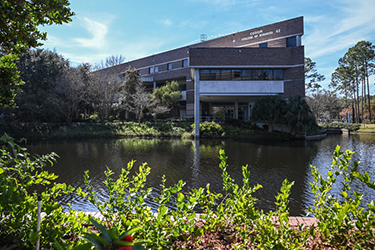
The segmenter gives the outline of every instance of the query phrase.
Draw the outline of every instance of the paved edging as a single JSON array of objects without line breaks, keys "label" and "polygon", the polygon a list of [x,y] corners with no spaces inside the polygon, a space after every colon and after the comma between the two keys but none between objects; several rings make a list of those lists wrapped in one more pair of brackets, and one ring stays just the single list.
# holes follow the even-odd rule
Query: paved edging
[{"label": "paved edging", "polygon": [[[316,226],[317,224],[317,219],[313,217],[297,216],[289,216],[289,225],[294,226],[304,225],[307,226]],[[99,212],[84,212],[84,214],[89,215],[97,219],[102,220],[104,219],[104,216]],[[199,215],[200,214],[197,214],[197,218]],[[155,214],[156,216],[156,213]]]}]

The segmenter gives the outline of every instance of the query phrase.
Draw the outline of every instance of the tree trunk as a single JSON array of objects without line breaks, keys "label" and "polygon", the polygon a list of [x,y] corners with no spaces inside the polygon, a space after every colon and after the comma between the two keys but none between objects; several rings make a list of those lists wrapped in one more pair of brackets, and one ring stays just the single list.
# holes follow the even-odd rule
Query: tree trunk
[{"label": "tree trunk", "polygon": [[361,105],[361,117],[362,123],[366,122],[364,120],[364,99],[365,93],[364,78],[362,81],[362,90]]},{"label": "tree trunk", "polygon": [[370,123],[372,122],[371,109],[371,101],[370,94],[369,79],[367,67],[367,62],[366,64],[366,70],[365,68],[366,72],[367,86],[367,93],[368,105],[369,117]]},{"label": "tree trunk", "polygon": [[359,87],[358,78],[356,78],[356,106],[357,110],[356,114],[357,112],[356,117],[356,123],[360,123],[360,117],[359,113],[360,115],[359,108]]}]

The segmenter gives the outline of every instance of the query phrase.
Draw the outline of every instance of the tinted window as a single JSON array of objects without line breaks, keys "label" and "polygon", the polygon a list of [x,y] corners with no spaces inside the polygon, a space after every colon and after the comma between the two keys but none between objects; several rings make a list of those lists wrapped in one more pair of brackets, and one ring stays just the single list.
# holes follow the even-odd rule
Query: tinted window
[{"label": "tinted window", "polygon": [[249,68],[248,70],[243,70],[241,71],[242,79],[243,80],[252,80],[252,72]]},{"label": "tinted window", "polygon": [[275,72],[273,72],[274,76],[274,80],[282,80],[284,79],[283,74],[283,70],[281,69],[276,69],[272,70]]},{"label": "tinted window", "polygon": [[210,80],[210,70],[202,70],[204,69],[200,70],[200,80]]},{"label": "tinted window", "polygon": [[271,69],[264,69],[263,72],[263,80],[273,80],[272,71]]},{"label": "tinted window", "polygon": [[167,65],[167,69],[170,70],[172,69],[172,63],[168,63]]},{"label": "tinted window", "polygon": [[262,70],[255,70],[251,71],[253,72],[253,80],[262,80],[263,78]]},{"label": "tinted window", "polygon": [[221,71],[221,80],[231,80],[231,70],[224,69],[222,70]]},{"label": "tinted window", "polygon": [[241,70],[239,69],[236,69],[232,70],[232,80],[241,80]]},{"label": "tinted window", "polygon": [[210,70],[210,80],[220,80],[220,70],[218,69],[214,69]]},{"label": "tinted window", "polygon": [[291,38],[287,38],[287,47],[296,47],[297,45],[296,37],[289,37]]},{"label": "tinted window", "polygon": [[266,42],[264,43],[262,43],[258,46],[261,48],[267,48],[268,47],[268,43]]},{"label": "tinted window", "polygon": [[182,67],[188,67],[188,60],[186,59],[182,61]]},{"label": "tinted window", "polygon": [[155,68],[151,67],[149,69],[149,74],[153,74],[154,73],[154,69]]}]

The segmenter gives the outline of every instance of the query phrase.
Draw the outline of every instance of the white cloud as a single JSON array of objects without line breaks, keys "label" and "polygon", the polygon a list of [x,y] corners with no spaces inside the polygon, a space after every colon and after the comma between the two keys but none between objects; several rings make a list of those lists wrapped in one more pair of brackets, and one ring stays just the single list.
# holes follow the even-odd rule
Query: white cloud
[{"label": "white cloud", "polygon": [[233,0],[191,0],[193,1],[204,2],[208,3],[213,6],[224,6],[233,5],[237,3],[239,1]]},{"label": "white cloud", "polygon": [[100,48],[104,46],[105,44],[105,38],[108,31],[108,27],[104,24],[94,20],[92,20],[88,18],[84,18],[83,21],[82,26],[93,36],[90,38],[77,38],[73,39],[77,42],[78,42],[78,46],[88,48],[86,47],[96,48]]},{"label": "white cloud", "polygon": [[372,12],[375,8],[375,1],[358,0],[354,3],[349,0],[337,2],[337,4],[340,15],[334,14],[330,15],[308,16],[305,19],[306,23],[310,28],[309,34],[305,36],[304,41],[306,48],[307,56],[314,58],[338,51],[342,50],[346,50],[361,40],[369,40],[371,34],[375,33],[375,17]]},{"label": "white cloud", "polygon": [[173,23],[171,20],[167,19],[163,20],[160,20],[161,23],[166,26],[171,26]]}]

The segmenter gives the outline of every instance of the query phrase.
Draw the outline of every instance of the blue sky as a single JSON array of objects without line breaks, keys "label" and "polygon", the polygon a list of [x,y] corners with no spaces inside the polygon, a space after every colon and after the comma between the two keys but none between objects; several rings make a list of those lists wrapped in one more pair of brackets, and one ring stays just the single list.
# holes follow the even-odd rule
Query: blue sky
[{"label": "blue sky", "polygon": [[[318,71],[326,76],[327,80],[323,84],[324,88],[328,86],[332,73],[338,65],[338,59],[344,55],[350,47],[354,46],[358,41],[365,40],[375,44],[375,0],[316,0],[312,1],[298,0],[197,0],[136,0],[85,0],[71,0],[71,8],[76,14],[73,18],[73,22],[67,24],[42,27],[42,31],[47,31],[48,40],[44,44],[43,48],[53,50],[67,58],[74,66],[84,62],[97,63],[109,56],[119,54],[123,55],[129,61],[193,43],[198,42],[201,34],[206,34],[208,39],[231,33],[261,26],[304,15],[305,33],[301,41],[305,47],[305,56],[309,57],[316,62]],[[371,94],[375,94],[375,89],[373,85]],[[370,81],[374,83],[373,75]]]}]

